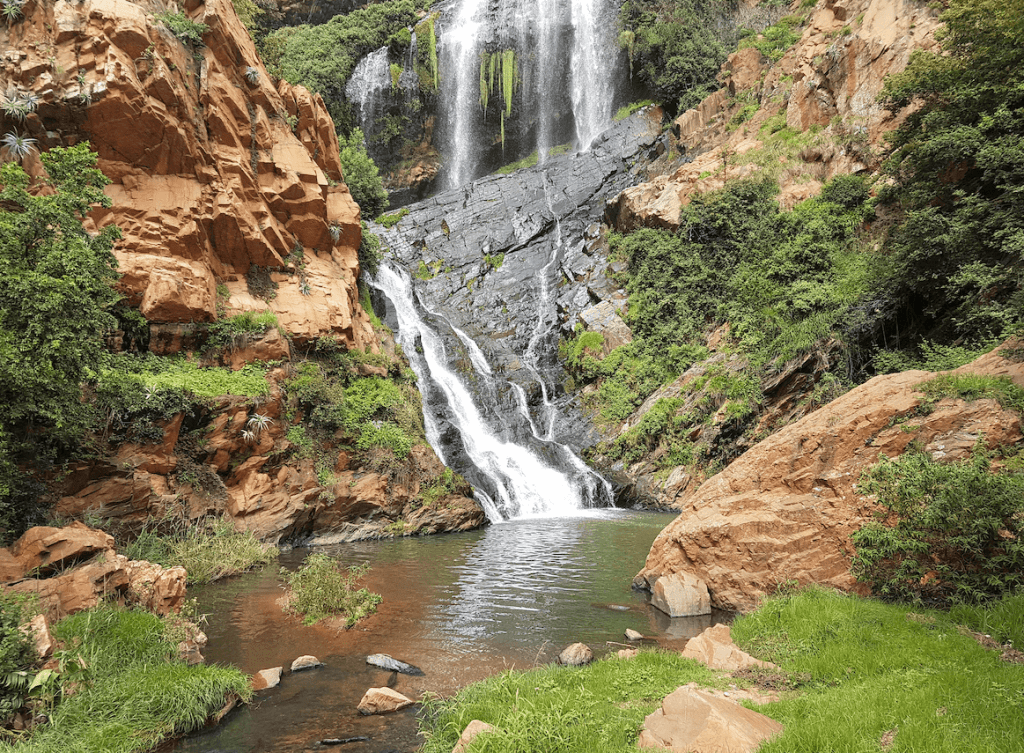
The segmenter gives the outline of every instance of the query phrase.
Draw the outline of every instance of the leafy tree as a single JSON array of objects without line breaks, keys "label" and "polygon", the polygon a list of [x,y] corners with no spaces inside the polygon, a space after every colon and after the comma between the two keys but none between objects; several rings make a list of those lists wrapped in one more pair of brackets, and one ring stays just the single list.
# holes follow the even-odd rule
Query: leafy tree
[{"label": "leafy tree", "polygon": [[909,310],[923,310],[929,324],[941,324],[948,340],[966,337],[974,341],[998,336],[1024,319],[1024,43],[1024,0],[953,0],[941,17],[946,25],[940,34],[942,52],[915,51],[905,71],[888,79],[883,95],[888,106],[895,110],[913,102],[921,104],[892,136],[893,152],[886,167],[897,182],[883,196],[905,211],[904,220],[891,237],[890,247],[898,261],[897,292]]},{"label": "leafy tree", "polygon": [[372,218],[377,216],[387,208],[389,202],[387,192],[384,188],[377,166],[367,152],[363,132],[356,127],[349,137],[339,136],[341,148],[340,157],[345,181],[355,201],[360,207],[363,216]]},{"label": "leafy tree", "polygon": [[109,181],[95,168],[96,156],[84,144],[70,148],[55,148],[40,156],[48,174],[45,191],[30,192],[29,178],[18,164],[8,163],[0,167],[0,525],[10,533],[15,525],[27,523],[26,509],[14,509],[26,501],[28,483],[15,467],[21,456],[44,461],[53,457],[54,452],[75,442],[87,425],[90,409],[81,401],[81,385],[105,361],[102,334],[117,324],[109,311],[120,297],[111,286],[117,277],[113,243],[121,235],[118,227],[109,225],[93,235],[84,230],[82,220],[93,205],[111,206],[101,187]]},{"label": "leafy tree", "polygon": [[657,100],[681,111],[694,106],[717,87],[715,80],[721,65],[735,44],[735,37],[728,26],[719,22],[732,3],[728,0],[627,0],[622,7],[619,18],[621,28],[620,43],[629,53],[631,72]]}]

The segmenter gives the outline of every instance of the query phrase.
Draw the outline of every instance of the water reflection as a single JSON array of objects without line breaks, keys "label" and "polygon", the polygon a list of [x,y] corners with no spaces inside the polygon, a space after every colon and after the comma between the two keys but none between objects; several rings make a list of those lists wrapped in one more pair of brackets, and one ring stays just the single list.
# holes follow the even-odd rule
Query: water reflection
[{"label": "water reflection", "polygon": [[[318,739],[369,735],[373,740],[351,747],[361,753],[415,750],[419,743],[413,711],[383,719],[358,717],[353,710],[365,689],[391,682],[398,691],[414,698],[427,691],[444,694],[512,666],[524,668],[552,660],[567,643],[585,641],[599,654],[619,648],[626,627],[639,630],[670,649],[677,647],[724,615],[673,620],[647,605],[644,595],[630,591],[631,578],[641,568],[654,536],[670,521],[670,516],[603,510],[585,517],[518,520],[491,526],[480,532],[384,542],[362,542],[329,549],[347,564],[370,563],[366,585],[385,597],[377,613],[346,632],[322,626],[307,627],[281,612],[279,576],[270,570],[196,591],[202,610],[210,614],[208,661],[233,663],[249,672],[272,666],[286,666],[298,655],[312,653],[327,663],[326,669],[285,677],[280,688],[260,695],[258,707],[241,711],[213,733],[181,743],[179,749],[191,751],[314,751]],[[365,665],[362,657],[380,651],[423,668],[423,678],[395,676]],[[296,568],[308,552],[300,549],[282,556],[284,567]]]}]

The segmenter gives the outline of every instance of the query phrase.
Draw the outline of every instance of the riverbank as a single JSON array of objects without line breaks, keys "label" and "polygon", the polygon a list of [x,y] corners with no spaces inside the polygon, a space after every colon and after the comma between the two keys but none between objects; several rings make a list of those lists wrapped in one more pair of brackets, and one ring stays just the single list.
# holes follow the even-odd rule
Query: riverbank
[{"label": "riverbank", "polygon": [[[497,728],[466,750],[497,752],[553,750],[586,752],[635,750],[641,722],[671,690],[692,681],[709,688],[763,684],[778,694],[780,699],[755,708],[785,726],[784,732],[759,751],[798,751],[989,751],[1003,753],[1024,750],[1024,666],[1002,660],[1000,651],[983,647],[967,628],[955,622],[968,616],[963,612],[948,613],[887,604],[817,588],[768,598],[757,611],[737,619],[733,627],[733,639],[756,657],[778,663],[780,670],[731,678],[671,652],[643,651],[634,659],[609,658],[579,670],[552,666],[525,672],[510,671],[464,689],[449,699],[429,702],[423,725],[428,738],[423,753],[450,752],[468,723],[476,718]],[[991,637],[1024,642],[1024,593],[971,614],[972,625],[983,626],[985,614],[1001,615],[1002,632]]]}]

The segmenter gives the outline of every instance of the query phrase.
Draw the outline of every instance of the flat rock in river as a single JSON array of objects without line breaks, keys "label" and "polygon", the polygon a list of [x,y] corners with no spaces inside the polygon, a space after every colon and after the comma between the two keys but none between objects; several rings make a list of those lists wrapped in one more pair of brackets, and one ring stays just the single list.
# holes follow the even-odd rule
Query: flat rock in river
[{"label": "flat rock in river", "polygon": [[391,671],[414,676],[421,676],[425,673],[420,669],[410,664],[397,660],[386,654],[375,654],[366,657],[366,663],[388,671]]}]

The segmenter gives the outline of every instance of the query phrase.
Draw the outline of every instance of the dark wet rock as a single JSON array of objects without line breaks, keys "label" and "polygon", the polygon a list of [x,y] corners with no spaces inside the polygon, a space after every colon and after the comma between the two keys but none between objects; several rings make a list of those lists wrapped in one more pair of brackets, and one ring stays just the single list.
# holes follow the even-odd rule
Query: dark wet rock
[{"label": "dark wet rock", "polygon": [[386,654],[375,654],[366,657],[366,663],[384,670],[399,673],[416,676],[421,676],[425,673],[420,669],[410,664],[397,660]]},{"label": "dark wet rock", "polygon": [[[539,376],[559,413],[551,438],[576,449],[596,443],[598,436],[573,395],[564,393],[565,376],[557,355],[558,340],[570,335],[582,312],[606,300],[611,302],[613,323],[626,295],[604,275],[609,264],[599,225],[608,200],[640,179],[644,156],[661,136],[660,115],[641,113],[616,124],[599,138],[590,152],[551,157],[543,164],[508,175],[492,175],[409,206],[409,212],[394,228],[371,227],[382,239],[392,258],[414,275],[415,293],[457,364],[464,360],[469,387],[482,409],[499,417],[519,410],[519,397],[511,385],[502,391],[473,384],[469,355],[456,329],[475,341],[494,372],[525,391],[531,413],[542,404]],[[537,330],[544,286],[550,297],[536,364],[525,363],[523,355]],[[441,439],[448,463],[461,471],[457,442],[446,443],[442,426]],[[425,401],[430,402],[429,385],[421,384]],[[509,440],[529,442],[529,438],[510,436]],[[615,329],[621,339],[629,332]],[[538,276],[546,269],[544,285]]]},{"label": "dark wet rock", "polygon": [[355,736],[357,737],[341,738],[329,738],[320,740],[318,744],[322,746],[338,746],[360,742],[369,742],[370,738],[366,736]]}]

